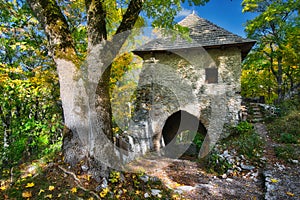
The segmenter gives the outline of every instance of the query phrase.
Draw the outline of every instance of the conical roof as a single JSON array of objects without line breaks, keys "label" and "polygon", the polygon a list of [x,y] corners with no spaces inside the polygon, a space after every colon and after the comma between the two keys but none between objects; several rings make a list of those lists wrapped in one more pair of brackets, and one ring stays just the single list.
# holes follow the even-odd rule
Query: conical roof
[{"label": "conical roof", "polygon": [[134,53],[140,55],[146,52],[153,51],[161,51],[174,50],[202,47],[206,49],[213,48],[218,48],[226,46],[236,46],[241,47],[242,57],[245,57],[251,49],[255,42],[255,40],[245,39],[222,28],[205,19],[204,19],[193,13],[189,15],[177,24],[189,28],[189,35],[193,42],[186,40],[180,37],[180,38],[173,39],[169,37],[164,37],[153,40],[146,44],[140,48],[135,50]]}]

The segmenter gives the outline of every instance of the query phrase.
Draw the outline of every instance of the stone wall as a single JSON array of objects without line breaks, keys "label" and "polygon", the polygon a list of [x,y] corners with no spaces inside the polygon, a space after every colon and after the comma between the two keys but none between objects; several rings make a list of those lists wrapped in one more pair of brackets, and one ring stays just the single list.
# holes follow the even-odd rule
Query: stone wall
[{"label": "stone wall", "polygon": [[[163,147],[166,149],[162,140],[162,130],[167,119],[174,113],[178,111],[184,111],[198,118],[200,122],[207,130],[207,135],[200,151],[200,155],[206,155],[218,139],[227,136],[223,130],[224,125],[235,125],[238,121],[238,113],[241,102],[240,91],[241,59],[241,53],[238,48],[232,47],[231,48],[215,49],[209,49],[206,51],[201,48],[190,49],[170,52],[151,52],[143,55],[144,62],[142,72],[140,76],[135,107],[133,122],[130,126],[127,137],[131,139],[131,153],[124,159],[133,158],[150,150],[158,151]],[[207,83],[206,78],[206,68],[218,68],[218,83]],[[190,127],[191,130],[198,130],[198,123]],[[175,149],[170,147],[169,151]]]}]

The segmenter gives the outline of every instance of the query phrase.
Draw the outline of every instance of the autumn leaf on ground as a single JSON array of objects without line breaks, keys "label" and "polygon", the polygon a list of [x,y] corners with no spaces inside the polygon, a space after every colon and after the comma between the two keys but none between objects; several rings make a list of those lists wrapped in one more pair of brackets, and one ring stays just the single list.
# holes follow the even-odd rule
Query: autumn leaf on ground
[{"label": "autumn leaf on ground", "polygon": [[46,192],[42,189],[41,188],[38,194],[39,195],[44,192]]},{"label": "autumn leaf on ground", "polygon": [[7,187],[4,185],[0,187],[0,190],[3,190],[1,191],[6,190]]},{"label": "autumn leaf on ground", "polygon": [[279,181],[276,179],[271,179],[272,184],[273,183],[277,183]]},{"label": "autumn leaf on ground", "polygon": [[77,192],[77,188],[75,187],[74,186],[71,190],[72,193],[76,193]]},{"label": "autumn leaf on ground", "polygon": [[32,183],[26,183],[28,184],[24,187],[26,188],[30,188],[34,186],[35,185],[32,181]]},{"label": "autumn leaf on ground", "polygon": [[56,188],[53,186],[49,186],[48,190],[51,191],[52,191]]},{"label": "autumn leaf on ground", "polygon": [[32,197],[32,193],[30,191],[26,191],[22,193],[22,197],[24,198],[28,198]]},{"label": "autumn leaf on ground", "polygon": [[286,192],[287,195],[292,197],[296,194],[294,194],[290,192]]},{"label": "autumn leaf on ground", "polygon": [[51,199],[52,198],[52,194],[49,194],[44,197],[46,198],[50,198]]},{"label": "autumn leaf on ground", "polygon": [[138,190],[134,193],[138,195],[141,194],[141,191]]}]

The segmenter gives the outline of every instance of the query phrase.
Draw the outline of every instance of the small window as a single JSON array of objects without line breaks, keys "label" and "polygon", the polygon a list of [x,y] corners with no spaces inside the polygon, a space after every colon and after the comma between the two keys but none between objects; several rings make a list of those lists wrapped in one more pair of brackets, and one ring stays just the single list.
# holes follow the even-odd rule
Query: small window
[{"label": "small window", "polygon": [[205,83],[209,83],[207,84],[214,83],[218,83],[218,68],[206,68],[205,71],[206,76]]}]

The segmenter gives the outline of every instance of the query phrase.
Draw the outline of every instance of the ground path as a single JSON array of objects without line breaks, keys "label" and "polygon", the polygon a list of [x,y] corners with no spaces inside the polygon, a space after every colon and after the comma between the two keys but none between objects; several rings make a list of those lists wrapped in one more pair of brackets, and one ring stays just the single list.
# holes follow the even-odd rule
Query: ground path
[{"label": "ground path", "polygon": [[259,122],[254,124],[256,131],[266,140],[265,153],[266,165],[262,168],[257,168],[256,173],[260,174],[255,178],[240,176],[216,177],[215,175],[206,173],[201,167],[199,163],[186,159],[174,159],[152,156],[144,157],[129,164],[128,167],[132,170],[145,172],[147,175],[157,177],[161,179],[165,185],[181,194],[183,199],[197,199],[201,200],[210,199],[263,199],[300,199],[300,172],[299,164],[282,164],[275,156],[273,148],[276,144],[268,137],[268,133],[264,124]]}]

